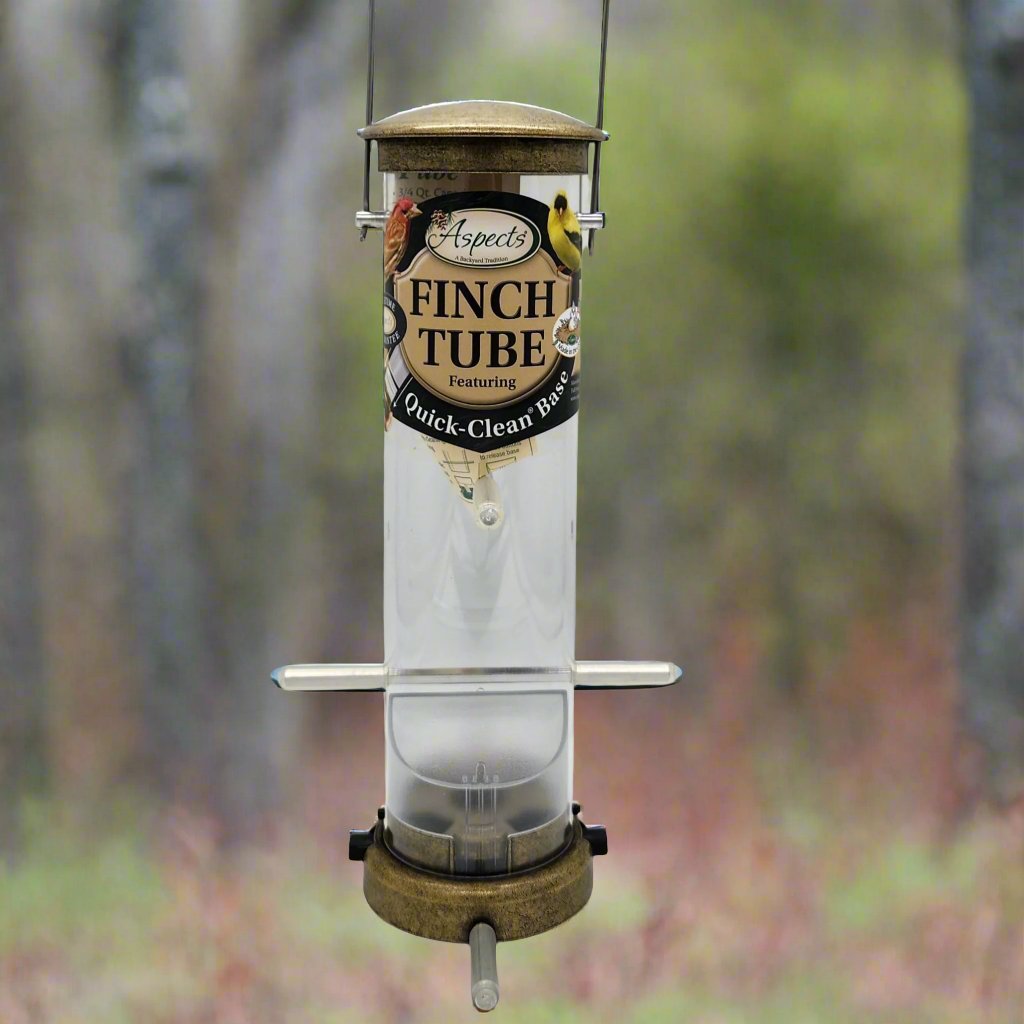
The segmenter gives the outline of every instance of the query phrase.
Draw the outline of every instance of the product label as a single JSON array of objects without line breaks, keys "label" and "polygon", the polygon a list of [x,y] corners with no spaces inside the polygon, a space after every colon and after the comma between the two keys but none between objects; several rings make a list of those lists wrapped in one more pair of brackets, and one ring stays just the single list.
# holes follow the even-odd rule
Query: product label
[{"label": "product label", "polygon": [[580,318],[578,305],[581,240],[578,225],[563,193],[553,193],[551,205],[513,193],[477,191],[438,196],[419,203],[408,197],[397,199],[385,230],[385,277],[384,324],[386,423],[393,417],[433,439],[470,452],[484,453],[507,448],[563,423],[578,411]]},{"label": "product label", "polygon": [[433,455],[447,478],[464,502],[473,503],[476,486],[484,477],[536,453],[538,443],[536,439],[526,439],[483,453],[471,451],[424,435],[424,442]]}]

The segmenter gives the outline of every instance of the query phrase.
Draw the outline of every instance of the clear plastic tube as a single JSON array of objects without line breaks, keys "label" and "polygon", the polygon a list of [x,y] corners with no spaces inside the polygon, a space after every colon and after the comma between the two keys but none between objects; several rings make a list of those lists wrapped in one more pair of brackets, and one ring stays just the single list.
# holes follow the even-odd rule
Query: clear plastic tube
[{"label": "clear plastic tube", "polygon": [[[456,874],[495,874],[531,866],[556,855],[568,839],[571,817],[577,435],[576,416],[533,439],[526,448],[460,490],[457,471],[440,464],[459,455],[395,419],[385,434],[385,529],[384,606],[385,659],[389,680],[386,702],[386,826],[394,852],[420,866]],[[390,205],[404,195],[421,200],[418,190],[468,191],[494,187],[550,202],[557,189],[565,189],[578,210],[585,199],[586,177],[410,174],[385,176],[385,201]]]},{"label": "clear plastic tube", "polygon": [[574,652],[575,614],[575,544],[577,421],[575,417],[537,438],[536,453],[492,473],[489,485],[503,512],[497,528],[482,528],[478,512],[464,501],[442,471],[423,437],[402,423],[393,422],[385,438],[385,659],[391,673],[454,668],[570,670]]}]

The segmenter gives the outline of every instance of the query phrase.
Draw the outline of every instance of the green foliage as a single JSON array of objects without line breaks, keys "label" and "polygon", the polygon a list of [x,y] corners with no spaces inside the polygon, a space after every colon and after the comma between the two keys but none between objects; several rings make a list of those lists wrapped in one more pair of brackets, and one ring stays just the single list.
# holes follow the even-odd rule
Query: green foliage
[{"label": "green foliage", "polygon": [[970,899],[976,889],[980,850],[960,842],[940,851],[921,843],[897,840],[861,863],[851,877],[836,879],[831,886],[826,903],[827,912],[835,927],[856,930],[897,931],[912,925],[913,919],[925,906]]},{"label": "green foliage", "polygon": [[27,809],[24,849],[14,865],[0,866],[0,950],[39,944],[86,952],[93,942],[106,948],[112,957],[131,957],[157,914],[166,906],[167,894],[135,824],[123,821],[100,839],[84,839],[77,828],[60,824],[61,808],[41,803]]},{"label": "green foliage", "polygon": [[[940,551],[955,433],[954,375],[958,268],[956,218],[961,188],[961,169],[949,157],[961,141],[961,106],[955,70],[948,62],[888,46],[864,59],[831,29],[794,33],[791,21],[728,7],[701,10],[702,45],[674,58],[678,73],[651,81],[649,62],[673,61],[669,42],[629,64],[615,85],[608,119],[618,130],[607,154],[604,199],[612,217],[591,270],[588,316],[603,351],[587,365],[587,390],[600,392],[603,415],[589,411],[583,436],[584,494],[603,498],[600,478],[620,478],[631,493],[654,489],[671,507],[670,563],[719,581],[719,599],[777,616],[767,627],[790,633],[776,642],[813,654],[816,637],[880,598],[901,599],[893,561],[914,573],[928,573]],[[635,289],[625,296],[617,285],[626,267]],[[647,459],[628,458],[640,436]]]},{"label": "green foliage", "polygon": [[[610,67],[602,203],[609,217],[583,281],[587,345],[581,435],[581,622],[584,630],[623,614],[612,581],[634,573],[662,630],[729,608],[756,617],[775,678],[798,685],[833,647],[850,617],[897,606],[932,575],[944,556],[956,427],[955,373],[960,287],[957,220],[963,186],[963,105],[953,54],[915,39],[894,15],[883,32],[852,38],[846,21],[806,2],[773,6],[734,0],[685,4],[615,39]],[[486,71],[491,94],[553,105],[587,116],[595,82],[589,61],[561,61],[564,34],[555,22],[526,47],[495,51]],[[368,372],[371,346],[358,328],[369,288],[361,279],[340,297],[349,373]],[[343,473],[376,474],[377,442],[368,436],[337,457]],[[450,95],[479,93],[481,68],[468,63],[444,68]],[[638,516],[648,541],[624,569],[615,559]],[[350,380],[341,406],[349,436],[366,382]]]},{"label": "green foliage", "polygon": [[592,1015],[587,1013],[586,1009],[569,1001],[555,1000],[548,1002],[525,1002],[521,1005],[501,1006],[502,1017],[512,1024],[583,1024],[592,1019]]},{"label": "green foliage", "polygon": [[707,993],[682,991],[662,994],[639,1005],[627,1020],[629,1024],[701,1024],[705,1021],[713,1021],[717,1024],[866,1024],[871,1019],[844,1004],[844,1000],[826,980],[790,979],[766,998],[762,996],[755,1001],[736,999],[723,999]]}]

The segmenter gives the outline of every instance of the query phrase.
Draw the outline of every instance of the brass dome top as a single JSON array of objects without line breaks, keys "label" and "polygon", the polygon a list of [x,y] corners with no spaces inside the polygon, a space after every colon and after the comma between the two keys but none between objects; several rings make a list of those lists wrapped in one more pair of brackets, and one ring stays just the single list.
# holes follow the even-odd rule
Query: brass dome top
[{"label": "brass dome top", "polygon": [[608,139],[608,133],[563,113],[545,108],[516,102],[488,100],[465,100],[435,103],[396,113],[359,130],[358,134],[365,140],[394,140],[406,138],[507,138],[512,137],[590,142],[602,142]]}]

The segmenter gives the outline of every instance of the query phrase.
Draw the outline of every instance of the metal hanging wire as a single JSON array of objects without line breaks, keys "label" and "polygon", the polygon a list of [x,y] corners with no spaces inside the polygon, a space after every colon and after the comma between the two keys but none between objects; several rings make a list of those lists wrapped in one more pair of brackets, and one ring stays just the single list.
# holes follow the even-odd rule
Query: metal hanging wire
[{"label": "metal hanging wire", "polygon": [[[368,0],[368,20],[367,88],[366,103],[366,125],[373,124],[374,90],[374,56],[375,24],[375,0]],[[372,140],[367,139],[364,145],[363,206],[363,212],[370,212],[370,180]],[[365,224],[360,231],[360,241],[364,241],[369,227]]]},{"label": "metal hanging wire", "polygon": [[[594,248],[595,229],[604,226],[604,216],[599,211],[600,191],[601,153],[602,142],[595,141],[590,213],[580,215],[581,228],[589,231],[588,251],[592,253]],[[370,184],[372,140],[368,139],[364,143],[363,194],[363,207],[361,216],[356,216],[360,229],[360,240],[364,240],[370,227],[382,227],[387,214],[372,211],[370,207]],[[596,127],[603,131],[604,119],[606,70],[610,7],[610,0],[602,0],[602,10],[598,97]],[[375,0],[368,0],[368,27],[366,125],[373,125],[374,95],[375,15]]]}]

